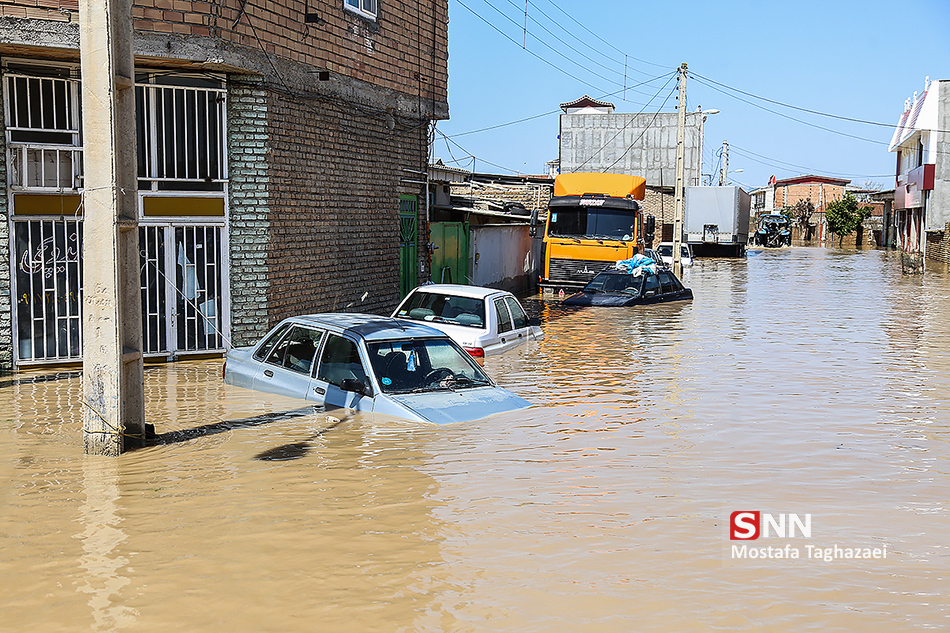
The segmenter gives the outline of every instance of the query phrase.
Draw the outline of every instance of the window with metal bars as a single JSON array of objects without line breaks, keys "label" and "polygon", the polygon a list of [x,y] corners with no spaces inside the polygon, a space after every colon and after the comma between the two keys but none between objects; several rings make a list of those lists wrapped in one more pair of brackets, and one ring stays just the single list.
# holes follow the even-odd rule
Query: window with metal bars
[{"label": "window with metal bars", "polygon": [[202,77],[174,76],[151,74],[139,76],[136,87],[136,102],[139,188],[144,190],[193,191],[222,191],[227,177],[226,143],[224,126],[226,93],[220,82]]}]

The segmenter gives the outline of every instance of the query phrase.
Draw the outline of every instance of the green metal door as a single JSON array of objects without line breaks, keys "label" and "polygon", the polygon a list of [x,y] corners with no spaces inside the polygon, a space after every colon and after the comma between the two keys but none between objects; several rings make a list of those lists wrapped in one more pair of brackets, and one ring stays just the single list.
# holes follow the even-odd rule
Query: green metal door
[{"label": "green metal door", "polygon": [[400,289],[401,297],[405,297],[417,284],[418,276],[418,200],[416,196],[400,195]]},{"label": "green metal door", "polygon": [[444,222],[430,224],[431,238],[433,243],[436,247],[432,257],[432,268],[431,273],[432,281],[436,283],[452,283],[469,284],[469,224],[465,222]]}]

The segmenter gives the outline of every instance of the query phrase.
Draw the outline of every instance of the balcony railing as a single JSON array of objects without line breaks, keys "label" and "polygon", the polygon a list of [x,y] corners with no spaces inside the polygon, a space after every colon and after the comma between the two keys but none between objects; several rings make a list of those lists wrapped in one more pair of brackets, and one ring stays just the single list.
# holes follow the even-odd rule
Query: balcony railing
[{"label": "balcony railing", "polygon": [[10,171],[10,186],[15,190],[47,191],[52,192],[73,191],[82,187],[82,147],[55,145],[11,144],[8,150],[8,164]]}]

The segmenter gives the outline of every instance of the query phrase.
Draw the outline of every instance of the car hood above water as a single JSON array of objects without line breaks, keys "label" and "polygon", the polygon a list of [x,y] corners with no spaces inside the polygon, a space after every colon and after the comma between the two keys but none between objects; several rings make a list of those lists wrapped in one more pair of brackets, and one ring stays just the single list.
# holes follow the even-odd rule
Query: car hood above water
[{"label": "car hood above water", "polygon": [[[460,389],[456,391],[439,391],[409,394],[386,394],[387,399],[410,410],[425,420],[438,424],[446,424],[476,420],[497,413],[520,409],[532,405],[528,401],[504,389],[493,387],[479,387],[467,389]],[[379,400],[378,396],[376,412],[381,412]]]}]

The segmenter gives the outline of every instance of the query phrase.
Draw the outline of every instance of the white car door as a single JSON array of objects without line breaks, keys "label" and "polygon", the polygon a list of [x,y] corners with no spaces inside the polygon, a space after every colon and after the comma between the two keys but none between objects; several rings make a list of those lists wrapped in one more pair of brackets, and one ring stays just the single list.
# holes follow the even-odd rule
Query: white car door
[{"label": "white car door", "polygon": [[[320,355],[320,361],[310,391],[316,396],[322,398],[327,412],[338,409],[373,411],[373,397],[369,395],[371,386],[365,364],[362,360],[357,342],[338,334],[328,333]],[[361,394],[341,389],[343,381],[348,379],[361,381],[366,388],[366,392]]]},{"label": "white car door", "polygon": [[523,340],[524,332],[521,332],[521,339],[519,340],[518,332],[516,328],[505,297],[501,296],[493,299],[492,302],[496,318],[499,339],[497,348],[493,351],[500,352],[504,352],[520,344]]},{"label": "white car door", "polygon": [[518,300],[513,295],[506,295],[505,300],[511,314],[513,327],[512,332],[512,336],[518,337],[514,345],[521,345],[529,340],[529,320],[523,308]]},{"label": "white car door", "polygon": [[253,389],[303,399],[322,404],[324,399],[310,388],[315,358],[324,334],[322,330],[295,324],[267,353],[254,378]]}]

